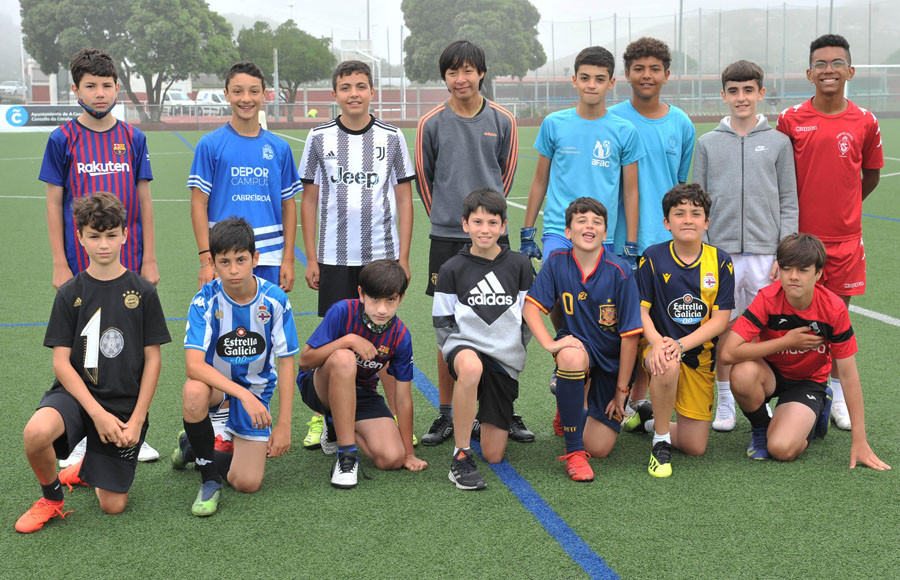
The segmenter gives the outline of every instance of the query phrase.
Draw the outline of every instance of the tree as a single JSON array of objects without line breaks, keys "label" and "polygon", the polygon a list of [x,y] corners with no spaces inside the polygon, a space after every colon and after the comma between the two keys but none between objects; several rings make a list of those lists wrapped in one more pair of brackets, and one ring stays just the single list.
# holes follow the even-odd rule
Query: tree
[{"label": "tree", "polygon": [[459,39],[467,39],[478,45],[485,51],[488,68],[485,78],[485,93],[493,96],[492,79],[499,76],[523,77],[529,70],[534,70],[546,63],[546,56],[537,36],[537,26],[541,15],[528,0],[403,0],[401,6],[411,35],[404,42],[406,75],[412,80],[422,82],[440,79],[438,63],[439,55],[448,44]]},{"label": "tree", "polygon": [[[278,49],[279,81],[279,90],[287,103],[295,103],[297,90],[302,84],[330,77],[336,64],[335,58],[330,49],[330,39],[314,37],[298,28],[294,20],[288,20],[273,31],[267,23],[259,21],[250,29],[242,29],[238,35],[238,50],[241,58],[253,61],[261,67],[266,75],[268,86],[274,85],[273,47]],[[294,107],[288,107],[288,120],[293,121]]]},{"label": "tree", "polygon": [[900,64],[900,49],[896,50],[887,57],[884,64]]},{"label": "tree", "polygon": [[[231,38],[231,26],[219,15],[211,11],[204,0],[107,0],[101,3],[84,0],[21,0],[22,25],[25,47],[38,62],[43,72],[50,75],[67,66],[72,55],[83,47],[94,47],[107,51],[116,61],[121,83],[143,119],[159,120],[160,107],[152,107],[161,103],[166,92],[174,82],[202,73],[222,75],[237,56]],[[144,79],[149,112],[131,88],[132,75]]]}]

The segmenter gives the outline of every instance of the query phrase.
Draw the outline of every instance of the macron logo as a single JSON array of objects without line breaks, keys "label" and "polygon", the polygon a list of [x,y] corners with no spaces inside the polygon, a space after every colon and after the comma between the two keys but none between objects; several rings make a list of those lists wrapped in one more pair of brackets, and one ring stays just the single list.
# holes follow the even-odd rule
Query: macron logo
[{"label": "macron logo", "polygon": [[86,173],[92,176],[106,175],[116,173],[130,173],[130,167],[129,163],[118,163],[110,162],[102,163],[95,161],[87,163],[77,163],[76,168],[79,173]]},{"label": "macron logo", "polygon": [[468,306],[508,306],[512,305],[514,300],[512,296],[508,295],[494,273],[490,272],[471,290],[467,299]]}]

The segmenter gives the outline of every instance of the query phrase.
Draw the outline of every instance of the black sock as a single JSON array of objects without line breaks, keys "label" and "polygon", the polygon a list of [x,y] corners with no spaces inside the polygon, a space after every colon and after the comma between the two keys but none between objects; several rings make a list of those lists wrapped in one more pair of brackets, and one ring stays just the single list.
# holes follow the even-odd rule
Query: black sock
[{"label": "black sock", "polygon": [[64,500],[63,490],[60,482],[58,476],[50,485],[41,485],[41,488],[43,496],[47,500],[59,502]]},{"label": "black sock", "polygon": [[221,482],[214,460],[214,430],[210,419],[208,415],[198,423],[190,423],[185,420],[183,424],[195,457],[195,463],[201,473],[202,482],[213,480]]},{"label": "black sock", "polygon": [[214,453],[214,463],[217,471],[223,481],[227,481],[227,477],[233,457],[233,454],[215,450]]},{"label": "black sock", "polygon": [[754,411],[741,410],[750,422],[753,428],[767,428],[771,420],[768,413],[767,406],[764,402],[759,408]]},{"label": "black sock", "polygon": [[447,416],[452,418],[452,404],[439,404],[439,414]]},{"label": "black sock", "polygon": [[353,456],[357,456],[358,452],[358,447],[354,444],[349,445],[339,446],[338,451],[338,455],[342,456],[346,454],[349,454]]}]

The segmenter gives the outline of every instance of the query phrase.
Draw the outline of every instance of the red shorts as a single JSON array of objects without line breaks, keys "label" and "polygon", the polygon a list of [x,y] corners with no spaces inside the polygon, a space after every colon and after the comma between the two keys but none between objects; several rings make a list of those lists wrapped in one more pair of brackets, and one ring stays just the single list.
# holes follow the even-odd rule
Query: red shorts
[{"label": "red shorts", "polygon": [[863,295],[865,291],[866,279],[865,252],[862,237],[855,240],[836,242],[824,242],[827,258],[820,283],[838,295],[844,296]]}]

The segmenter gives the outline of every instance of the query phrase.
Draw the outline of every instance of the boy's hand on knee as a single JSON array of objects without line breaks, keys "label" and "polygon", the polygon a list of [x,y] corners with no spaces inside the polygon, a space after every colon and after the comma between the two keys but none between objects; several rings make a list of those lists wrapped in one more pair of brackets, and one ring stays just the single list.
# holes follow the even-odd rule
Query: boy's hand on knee
[{"label": "boy's hand on knee", "polygon": [[251,393],[248,390],[242,402],[244,409],[251,418],[253,428],[258,429],[264,429],[272,425],[271,415],[263,404]]},{"label": "boy's hand on knee", "polygon": [[140,436],[142,425],[136,422],[129,421],[126,425],[122,433],[122,443],[119,447],[132,447],[138,444],[140,440]]},{"label": "boy's hand on knee", "polygon": [[102,410],[96,416],[92,417],[96,429],[102,443],[112,443],[123,448],[124,436],[124,430],[127,425],[106,410]]},{"label": "boy's hand on knee", "polygon": [[551,345],[550,349],[548,349],[550,353],[555,355],[564,348],[575,348],[582,351],[586,351],[584,344],[577,338],[571,335],[567,335],[558,340],[554,341]]},{"label": "boy's hand on knee", "polygon": [[668,358],[662,344],[658,345],[652,346],[645,359],[645,365],[649,374],[655,376],[664,374],[668,366]]}]

